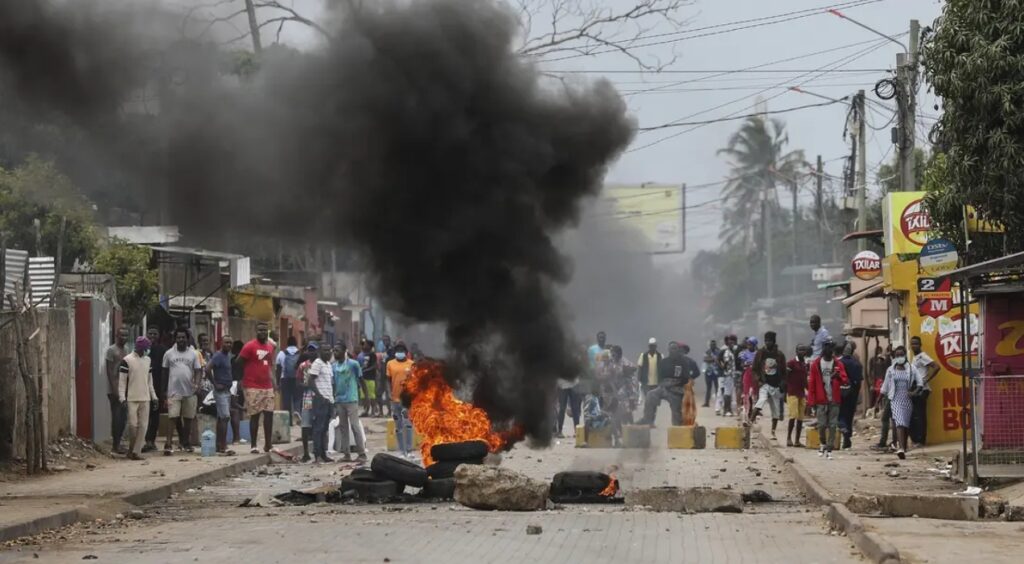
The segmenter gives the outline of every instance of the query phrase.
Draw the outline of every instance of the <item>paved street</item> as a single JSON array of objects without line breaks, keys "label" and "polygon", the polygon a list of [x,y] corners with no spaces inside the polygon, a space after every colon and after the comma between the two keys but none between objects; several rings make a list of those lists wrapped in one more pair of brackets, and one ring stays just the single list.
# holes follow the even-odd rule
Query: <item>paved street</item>
[{"label": "paved street", "polygon": [[[717,451],[577,449],[565,438],[546,450],[531,450],[522,444],[504,456],[503,465],[546,480],[562,469],[600,469],[616,464],[624,489],[663,485],[724,487],[742,491],[759,488],[769,492],[776,502],[746,506],[746,513],[686,515],[631,510],[620,505],[568,505],[537,513],[480,512],[452,503],[369,505],[322,504],[302,507],[240,508],[239,503],[258,492],[276,493],[337,480],[343,471],[338,465],[279,465],[229,478],[146,507],[144,519],[72,526],[41,538],[51,541],[40,547],[36,538],[0,554],[0,562],[70,562],[93,556],[102,562],[222,562],[228,558],[255,562],[320,561],[369,562],[689,562],[861,562],[860,553],[841,535],[831,534],[820,509],[807,504],[782,469],[776,468],[765,450]],[[702,415],[700,420],[711,428],[727,421]],[[655,430],[655,446],[664,445],[664,427]],[[541,525],[541,535],[526,535],[526,525]],[[380,448],[382,435],[375,432],[373,446]]]}]

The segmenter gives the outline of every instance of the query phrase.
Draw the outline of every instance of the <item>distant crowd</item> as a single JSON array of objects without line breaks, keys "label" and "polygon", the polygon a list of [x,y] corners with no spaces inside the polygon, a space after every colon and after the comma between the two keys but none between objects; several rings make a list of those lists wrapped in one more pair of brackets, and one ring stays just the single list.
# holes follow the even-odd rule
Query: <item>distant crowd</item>
[{"label": "distant crowd", "polygon": [[[726,335],[720,347],[714,339],[709,342],[700,365],[690,357],[691,349],[685,343],[670,341],[667,355],[659,351],[657,338],[649,338],[648,349],[633,363],[625,358],[621,346],[608,344],[605,332],[598,332],[596,342],[585,349],[585,372],[574,379],[559,379],[554,431],[557,437],[563,437],[567,412],[577,428],[582,420],[584,433],[609,426],[613,445],[622,442],[622,425],[634,424],[634,414],[643,408],[636,424],[653,425],[658,407],[664,400],[669,406],[672,425],[693,425],[696,417],[693,383],[703,376],[705,387],[703,407],[714,409],[715,414],[738,418],[743,425],[751,426],[764,414],[771,416],[770,439],[776,441],[778,424],[787,418],[786,445],[800,448],[805,418],[812,418],[820,438],[819,455],[830,460],[834,448],[851,449],[858,406],[864,406],[867,414],[881,417],[882,435],[875,449],[893,452],[902,459],[911,447],[925,444],[927,424],[926,400],[930,392],[929,384],[940,368],[923,350],[918,336],[910,339],[910,350],[901,345],[885,350],[877,346],[866,371],[856,354],[855,341],[835,342],[816,314],[809,318],[810,333],[807,343],[794,346],[794,356],[788,360],[778,345],[776,332],[766,331],[763,344],[755,337],[746,337],[741,345],[736,335]],[[862,396],[866,376],[867,392]]]}]

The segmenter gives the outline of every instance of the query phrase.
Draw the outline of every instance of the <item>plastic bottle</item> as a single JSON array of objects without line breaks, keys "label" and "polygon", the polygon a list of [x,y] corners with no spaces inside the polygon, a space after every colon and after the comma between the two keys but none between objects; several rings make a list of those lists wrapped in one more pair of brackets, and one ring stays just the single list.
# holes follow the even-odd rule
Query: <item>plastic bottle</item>
[{"label": "plastic bottle", "polygon": [[201,455],[204,457],[214,456],[216,452],[216,434],[211,430],[208,429],[201,434]]}]

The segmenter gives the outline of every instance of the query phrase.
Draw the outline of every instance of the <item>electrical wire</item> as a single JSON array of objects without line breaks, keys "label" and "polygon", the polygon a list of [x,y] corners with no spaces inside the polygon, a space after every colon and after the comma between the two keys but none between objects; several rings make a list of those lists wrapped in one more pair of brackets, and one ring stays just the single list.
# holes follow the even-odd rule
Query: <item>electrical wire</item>
[{"label": "electrical wire", "polygon": [[839,103],[844,103],[847,98],[845,97],[837,100],[818,103],[810,104],[777,110],[769,110],[751,114],[731,116],[711,120],[691,122],[674,122],[648,127],[637,129],[641,132],[645,132],[683,126],[704,125],[753,117],[786,113],[811,108],[827,106]]},{"label": "electrical wire", "polygon": [[[708,27],[676,32],[671,34],[694,34],[681,37],[646,43],[635,43],[631,41],[629,46],[630,50],[672,44],[689,40],[731,33],[744,30],[762,27],[788,22],[813,16],[826,14],[829,7],[800,10],[787,17],[773,16],[729,23],[717,24]],[[606,49],[585,53],[579,53],[553,58],[540,58],[544,62],[554,62],[617,52],[621,52],[621,48],[611,47]],[[885,0],[861,0],[856,2],[848,2],[843,5],[835,5],[846,9],[876,3]],[[649,39],[666,36],[664,33],[660,35],[641,36],[632,40],[643,39]],[[716,30],[703,33],[693,33],[705,30]],[[737,26],[727,29],[720,29],[731,25]],[[746,23],[750,25],[739,25]]]},{"label": "electrical wire", "polygon": [[[873,52],[888,43],[888,39],[880,39],[872,42],[874,45],[851,55],[833,61],[820,70],[822,75],[835,69],[839,68]],[[769,88],[750,95],[741,97],[683,117],[674,121],[681,121],[728,106],[737,102],[756,97],[773,88]],[[706,125],[695,125],[690,128],[666,136],[638,147],[632,148],[625,152],[629,153],[636,152],[667,141],[705,126]],[[777,84],[774,88],[784,88],[783,91],[768,98],[764,102],[778,97],[789,91],[789,81]],[[731,117],[743,111],[752,109],[756,104],[742,108],[724,117]]]}]

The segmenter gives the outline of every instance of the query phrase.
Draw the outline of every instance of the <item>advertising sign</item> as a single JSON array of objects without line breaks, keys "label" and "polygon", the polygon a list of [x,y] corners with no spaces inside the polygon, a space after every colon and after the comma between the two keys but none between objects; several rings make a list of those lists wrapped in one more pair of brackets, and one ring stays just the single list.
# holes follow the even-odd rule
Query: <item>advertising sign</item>
[{"label": "advertising sign", "polygon": [[930,216],[924,206],[923,200],[925,192],[891,192],[886,195],[883,209],[884,219],[884,238],[886,254],[917,254],[927,242],[931,226]]},{"label": "advertising sign", "polygon": [[[922,341],[922,350],[935,360],[941,370],[930,384],[932,391],[927,401],[927,443],[931,444],[961,440],[963,426],[970,427],[966,409],[970,407],[970,400],[962,387],[962,352],[965,345],[961,329],[961,312],[958,306],[936,317],[923,315],[918,311],[911,310],[913,315],[910,326],[911,336],[919,336]],[[971,303],[968,308],[968,341],[966,345],[972,368],[978,366],[980,349],[978,303]]]},{"label": "advertising sign", "polygon": [[[982,439],[984,448],[1024,448],[1024,433],[1020,433],[1018,428],[1020,417],[1019,406],[1024,405],[1024,378],[1013,377],[1024,374],[1024,302],[1020,298],[1020,294],[989,295],[982,298],[982,316],[984,324],[983,340],[984,378],[981,383],[980,397],[984,408],[981,413],[983,434]],[[1004,379],[998,376],[1011,376]]]},{"label": "advertising sign", "polygon": [[950,240],[939,238],[930,240],[922,247],[918,259],[921,270],[928,274],[933,275],[944,274],[956,269],[958,262],[958,255],[954,244]]},{"label": "advertising sign", "polygon": [[852,258],[851,266],[853,274],[858,278],[862,280],[870,280],[878,277],[881,273],[881,258],[873,251],[866,250],[860,252]]},{"label": "advertising sign", "polygon": [[610,185],[605,187],[598,202],[598,216],[607,221],[616,221],[615,227],[624,227],[638,229],[646,237],[649,253],[675,253],[685,251],[685,220],[683,187],[679,185],[665,185],[643,184],[641,185]]}]

